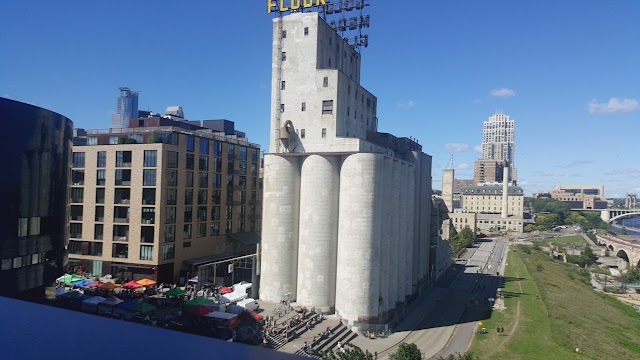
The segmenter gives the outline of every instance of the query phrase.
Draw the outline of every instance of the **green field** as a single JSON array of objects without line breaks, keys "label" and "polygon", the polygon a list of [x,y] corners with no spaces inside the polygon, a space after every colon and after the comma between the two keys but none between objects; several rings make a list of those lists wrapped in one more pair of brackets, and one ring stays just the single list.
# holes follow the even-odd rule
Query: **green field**
[{"label": "green field", "polygon": [[566,236],[554,238],[552,237],[534,241],[541,246],[547,246],[551,243],[561,246],[565,245],[578,244],[587,244],[586,240],[580,235],[575,235],[571,236]]},{"label": "green field", "polygon": [[[483,321],[490,334],[476,335],[470,350],[483,359],[640,359],[640,314],[628,306],[609,296],[594,292],[585,282],[588,277],[574,266],[550,260],[546,254],[532,249],[528,255],[519,248],[512,248],[509,254],[504,289],[506,311],[493,311],[491,319]],[[504,326],[506,336],[499,336],[495,330],[496,326]],[[576,347],[581,351],[578,355],[575,351]]]}]

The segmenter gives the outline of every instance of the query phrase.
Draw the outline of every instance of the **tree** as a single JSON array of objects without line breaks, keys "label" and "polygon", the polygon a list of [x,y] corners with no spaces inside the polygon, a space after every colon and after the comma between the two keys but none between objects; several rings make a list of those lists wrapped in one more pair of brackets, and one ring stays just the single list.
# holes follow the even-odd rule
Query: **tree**
[{"label": "tree", "polygon": [[390,360],[419,360],[423,359],[424,354],[421,352],[415,344],[401,343],[398,350],[390,355]]},{"label": "tree", "polygon": [[318,352],[314,355],[320,356],[322,360],[377,360],[377,353],[372,354],[368,352],[368,350],[364,351],[360,348],[351,344],[346,344],[343,346],[343,350],[332,351]]},{"label": "tree", "polygon": [[435,358],[435,360],[480,360],[480,358],[472,353],[468,352],[467,353],[461,354],[460,353],[452,354],[446,357],[438,356],[440,357]]},{"label": "tree", "polygon": [[461,230],[459,236],[460,241],[464,247],[472,247],[474,243],[475,239],[475,237],[470,227],[466,226]]},{"label": "tree", "polygon": [[585,255],[587,265],[592,265],[596,263],[598,257],[593,253],[592,249],[588,246],[586,246],[583,252],[584,257]]},{"label": "tree", "polygon": [[629,283],[640,283],[640,269],[637,267],[630,267],[626,274],[626,282]]},{"label": "tree", "polygon": [[556,226],[562,223],[560,216],[556,214],[552,213],[551,214],[547,214],[541,215],[536,216],[535,221],[536,227],[541,228],[545,228],[543,229],[548,230],[555,226]]}]

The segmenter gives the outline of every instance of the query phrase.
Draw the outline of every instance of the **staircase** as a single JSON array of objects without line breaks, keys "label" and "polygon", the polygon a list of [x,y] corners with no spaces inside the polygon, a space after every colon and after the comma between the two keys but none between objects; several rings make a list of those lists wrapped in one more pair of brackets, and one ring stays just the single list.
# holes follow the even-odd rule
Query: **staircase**
[{"label": "staircase", "polygon": [[308,353],[303,349],[298,350],[295,354],[301,356],[309,357],[319,359],[321,359],[320,353],[324,352],[337,351],[338,349],[338,342],[342,343],[342,346],[354,340],[358,336],[357,333],[351,331],[347,326],[340,324],[331,329],[332,335],[325,339],[319,340],[312,344],[312,353]]}]

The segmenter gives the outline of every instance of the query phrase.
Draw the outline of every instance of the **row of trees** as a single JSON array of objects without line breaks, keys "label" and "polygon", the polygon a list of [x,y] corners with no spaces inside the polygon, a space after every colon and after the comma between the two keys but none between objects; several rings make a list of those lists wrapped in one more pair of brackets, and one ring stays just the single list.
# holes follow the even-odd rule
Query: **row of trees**
[{"label": "row of trees", "polygon": [[553,199],[537,199],[531,198],[529,201],[530,208],[534,213],[538,214],[535,219],[535,225],[527,225],[524,231],[542,231],[549,230],[556,226],[563,225],[567,225],[578,226],[585,230],[598,229],[602,229],[607,231],[611,231],[611,225],[603,221],[598,212],[584,212],[580,213],[571,211],[570,204]]},{"label": "row of trees", "polygon": [[[335,351],[325,352],[320,355],[322,360],[377,360],[377,353],[373,354],[358,347],[350,344],[346,344],[343,351],[333,352]],[[424,359],[424,355],[415,344],[402,343],[396,352],[392,353],[389,357],[390,360],[420,360]],[[447,357],[437,357],[436,360],[479,360],[479,358],[471,353],[467,353],[463,354],[450,355]]]},{"label": "row of trees", "polygon": [[459,234],[452,226],[450,233],[449,240],[451,244],[452,248],[453,254],[457,257],[461,256],[464,252],[466,248],[473,246],[475,239],[473,232],[468,226],[465,226]]}]

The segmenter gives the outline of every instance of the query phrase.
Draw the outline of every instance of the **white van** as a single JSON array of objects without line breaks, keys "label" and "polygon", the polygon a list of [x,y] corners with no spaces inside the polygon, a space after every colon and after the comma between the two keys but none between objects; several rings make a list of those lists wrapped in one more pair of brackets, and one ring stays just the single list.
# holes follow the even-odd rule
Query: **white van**
[{"label": "white van", "polygon": [[253,311],[258,309],[260,307],[259,306],[256,300],[251,298],[248,298],[237,302],[237,305],[242,307],[249,311]]}]

